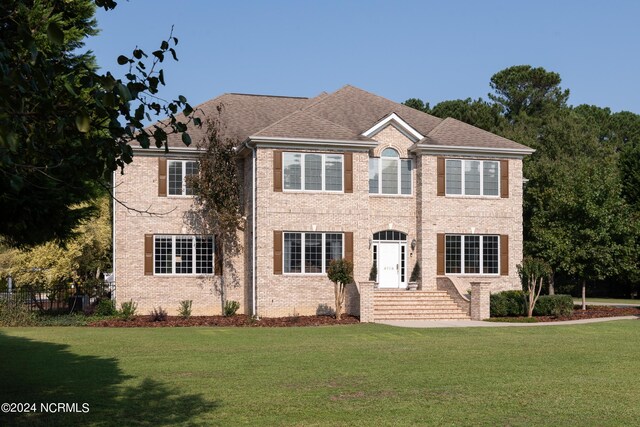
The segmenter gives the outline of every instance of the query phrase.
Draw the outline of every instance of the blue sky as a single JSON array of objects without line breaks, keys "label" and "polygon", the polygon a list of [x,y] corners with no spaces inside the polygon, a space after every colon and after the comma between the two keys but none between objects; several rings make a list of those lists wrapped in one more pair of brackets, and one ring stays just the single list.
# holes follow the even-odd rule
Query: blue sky
[{"label": "blue sky", "polygon": [[449,99],[488,97],[490,76],[511,65],[528,64],[560,73],[563,87],[571,90],[570,105],[593,104],[617,111],[626,110],[640,113],[640,27],[640,1],[570,1],[566,0],[506,1],[369,1],[361,0],[283,1],[203,0],[199,1],[133,0],[121,1],[115,10],[96,14],[101,34],[87,41],[87,47],[94,51],[101,67],[120,75],[126,71],[115,62],[118,54],[129,54],[136,45],[149,53],[168,35],[172,25],[179,40],[178,51],[179,62],[167,61],[164,66],[167,87],[160,95],[172,99],[182,93],[194,106],[225,92],[302,96],[314,96],[323,91],[331,92],[348,83],[398,102],[415,96],[434,104]]}]

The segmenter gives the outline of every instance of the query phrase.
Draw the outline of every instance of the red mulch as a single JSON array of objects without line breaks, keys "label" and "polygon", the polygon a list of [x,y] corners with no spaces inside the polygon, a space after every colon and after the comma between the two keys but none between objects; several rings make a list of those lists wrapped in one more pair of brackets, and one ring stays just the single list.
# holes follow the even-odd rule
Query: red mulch
[{"label": "red mulch", "polygon": [[132,320],[111,319],[92,322],[87,326],[100,327],[177,327],[200,326],[214,326],[255,327],[287,327],[310,326],[339,325],[359,323],[359,318],[354,316],[347,315],[343,315],[340,321],[330,316],[303,316],[272,318],[262,318],[259,320],[252,320],[248,315],[236,315],[231,317],[217,316],[193,316],[187,319],[177,316],[169,316],[166,321],[152,321],[150,316],[135,316]]},{"label": "red mulch", "polygon": [[586,305],[586,311],[583,311],[580,306],[575,306],[572,316],[534,316],[538,322],[551,322],[586,319],[635,315],[640,317],[640,307],[630,306],[620,307],[593,305]]}]

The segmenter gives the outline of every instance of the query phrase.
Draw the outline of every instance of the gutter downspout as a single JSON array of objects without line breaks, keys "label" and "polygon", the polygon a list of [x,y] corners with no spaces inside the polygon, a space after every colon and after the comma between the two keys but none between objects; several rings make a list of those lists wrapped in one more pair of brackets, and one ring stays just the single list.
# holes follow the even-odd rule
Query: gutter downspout
[{"label": "gutter downspout", "polygon": [[257,280],[256,267],[256,238],[257,240],[256,231],[256,179],[257,181],[256,172],[256,164],[257,158],[255,146],[251,148],[246,141],[244,145],[252,151],[252,243],[251,241],[252,247],[252,315],[258,319],[257,310],[256,285]]},{"label": "gutter downspout", "polygon": [[112,171],[112,196],[111,200],[112,206],[112,279],[113,287],[112,300],[117,294],[115,290],[116,282],[116,217],[116,204],[115,200],[116,196],[115,191],[116,193],[116,171]]}]

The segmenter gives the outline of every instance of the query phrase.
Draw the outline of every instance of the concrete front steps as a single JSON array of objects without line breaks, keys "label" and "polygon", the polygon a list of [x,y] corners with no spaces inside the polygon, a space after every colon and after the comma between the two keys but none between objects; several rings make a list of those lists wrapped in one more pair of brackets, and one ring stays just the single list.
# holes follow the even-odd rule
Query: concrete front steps
[{"label": "concrete front steps", "polygon": [[418,291],[396,290],[374,290],[373,313],[373,321],[400,320],[470,320],[469,313],[462,310],[450,296],[444,291]]}]

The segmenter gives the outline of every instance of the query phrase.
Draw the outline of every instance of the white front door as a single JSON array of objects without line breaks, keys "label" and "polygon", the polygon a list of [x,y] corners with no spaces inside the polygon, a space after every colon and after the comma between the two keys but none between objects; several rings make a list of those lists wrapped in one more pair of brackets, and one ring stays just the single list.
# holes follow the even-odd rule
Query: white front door
[{"label": "white front door", "polygon": [[378,274],[379,288],[400,288],[400,243],[387,243],[381,242],[378,246],[379,250]]}]

